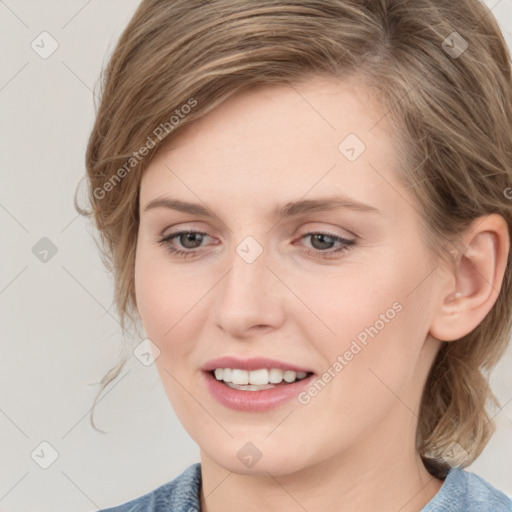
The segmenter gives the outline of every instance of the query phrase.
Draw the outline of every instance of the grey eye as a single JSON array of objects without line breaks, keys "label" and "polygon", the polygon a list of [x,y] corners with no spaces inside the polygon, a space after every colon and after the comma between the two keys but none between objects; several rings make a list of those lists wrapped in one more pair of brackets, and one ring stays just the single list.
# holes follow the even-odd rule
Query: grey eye
[{"label": "grey eye", "polygon": [[325,234],[318,233],[320,234],[315,234],[309,235],[311,238],[311,245],[316,249],[320,250],[324,249],[328,249],[332,247],[335,241],[334,237],[329,235]]},{"label": "grey eye", "polygon": [[179,242],[184,248],[191,249],[199,248],[203,239],[203,234],[195,232],[191,232],[189,233],[183,233],[179,234]]}]

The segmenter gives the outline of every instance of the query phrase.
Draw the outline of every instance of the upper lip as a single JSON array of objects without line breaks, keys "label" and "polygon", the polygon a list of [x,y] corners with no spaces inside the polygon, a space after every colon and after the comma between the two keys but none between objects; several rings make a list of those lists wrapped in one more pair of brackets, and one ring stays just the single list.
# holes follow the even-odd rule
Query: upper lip
[{"label": "upper lip", "polygon": [[266,368],[266,369],[277,368],[299,372],[314,373],[310,370],[290,363],[263,357],[257,357],[246,359],[241,359],[229,356],[225,356],[208,361],[202,368],[203,371],[211,371],[217,368],[224,368],[241,369],[249,371]]}]

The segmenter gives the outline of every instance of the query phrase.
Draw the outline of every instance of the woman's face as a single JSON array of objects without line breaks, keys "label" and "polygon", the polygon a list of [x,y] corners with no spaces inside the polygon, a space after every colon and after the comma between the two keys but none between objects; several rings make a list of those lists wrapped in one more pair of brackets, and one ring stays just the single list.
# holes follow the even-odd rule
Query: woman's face
[{"label": "woman's face", "polygon": [[398,163],[394,136],[383,110],[376,107],[356,81],[346,82],[318,78],[296,86],[267,86],[236,95],[188,128],[157,154],[142,179],[140,193],[140,224],[135,267],[137,305],[147,336],[161,351],[156,362],[165,390],[181,422],[208,459],[230,471],[241,473],[284,475],[324,462],[357,461],[370,467],[378,455],[389,463],[404,446],[413,451],[420,393],[439,343],[429,336],[436,294],[440,288],[437,268],[420,231],[420,222],[413,198],[395,178]]}]

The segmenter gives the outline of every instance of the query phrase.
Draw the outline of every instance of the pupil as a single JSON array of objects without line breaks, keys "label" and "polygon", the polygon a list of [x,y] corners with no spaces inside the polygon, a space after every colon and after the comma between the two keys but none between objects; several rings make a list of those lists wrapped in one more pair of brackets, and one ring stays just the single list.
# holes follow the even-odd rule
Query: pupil
[{"label": "pupil", "polygon": [[[316,247],[316,248],[321,249],[326,249],[331,247],[333,240],[332,236],[321,234],[316,234],[318,235],[313,235],[312,240],[312,245],[315,246],[315,242],[314,244],[313,241],[320,240],[320,247]],[[327,242],[324,241],[327,239]]]}]

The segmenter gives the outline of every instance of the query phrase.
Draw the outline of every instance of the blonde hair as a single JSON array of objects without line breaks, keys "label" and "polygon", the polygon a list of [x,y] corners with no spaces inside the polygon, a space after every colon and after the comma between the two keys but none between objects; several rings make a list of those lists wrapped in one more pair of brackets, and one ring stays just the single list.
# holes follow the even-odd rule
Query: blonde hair
[{"label": "blonde hair", "polygon": [[[440,256],[457,246],[457,237],[477,217],[496,212],[504,217],[512,234],[512,202],[507,191],[512,183],[512,97],[510,55],[495,18],[479,0],[451,2],[436,0],[261,0],[252,3],[244,0],[144,0],[123,32],[103,74],[102,97],[86,153],[90,213],[101,236],[104,260],[115,279],[115,301],[124,330],[137,322],[134,283],[134,266],[138,224],[138,194],[141,177],[161,144],[243,88],[268,84],[294,84],[313,76],[358,77],[377,96],[405,151],[399,179],[414,195],[423,218],[428,245]],[[488,385],[488,374],[506,349],[512,325],[512,288],[510,254],[500,294],[492,310],[476,329],[461,339],[443,344],[434,362],[423,392],[417,434],[418,450],[432,474],[444,475],[450,467],[441,455],[455,441],[467,451],[466,466],[480,454],[494,430],[486,408],[488,401],[497,403]],[[119,373],[124,361],[105,376],[99,394]]]}]

